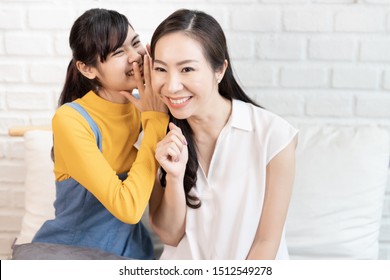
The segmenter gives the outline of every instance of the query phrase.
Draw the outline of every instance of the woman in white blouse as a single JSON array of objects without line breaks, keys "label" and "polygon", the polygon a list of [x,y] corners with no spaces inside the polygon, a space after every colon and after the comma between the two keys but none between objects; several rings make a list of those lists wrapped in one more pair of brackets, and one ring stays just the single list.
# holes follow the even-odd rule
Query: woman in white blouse
[{"label": "woman in white blouse", "polygon": [[215,19],[209,15],[200,11],[178,10],[162,22],[153,34],[151,45],[151,55],[153,60],[152,83],[154,91],[160,95],[170,112],[169,134],[157,145],[156,158],[162,167],[160,178],[155,185],[150,203],[150,219],[152,227],[165,245],[161,259],[285,259],[289,257],[284,237],[284,226],[293,185],[297,136],[297,130],[280,117],[256,105],[244,92],[234,78],[223,31]]}]

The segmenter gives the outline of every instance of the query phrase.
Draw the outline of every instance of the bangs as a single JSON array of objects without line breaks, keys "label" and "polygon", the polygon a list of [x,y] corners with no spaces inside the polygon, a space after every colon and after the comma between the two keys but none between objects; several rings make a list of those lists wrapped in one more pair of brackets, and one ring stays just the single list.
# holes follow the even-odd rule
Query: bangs
[{"label": "bangs", "polygon": [[101,30],[94,34],[100,34],[100,38],[96,41],[96,46],[99,57],[101,62],[104,62],[109,54],[117,49],[122,46],[127,36],[128,30],[131,26],[127,19],[121,16],[119,17],[115,17],[111,16],[110,18],[103,18],[99,26]]}]

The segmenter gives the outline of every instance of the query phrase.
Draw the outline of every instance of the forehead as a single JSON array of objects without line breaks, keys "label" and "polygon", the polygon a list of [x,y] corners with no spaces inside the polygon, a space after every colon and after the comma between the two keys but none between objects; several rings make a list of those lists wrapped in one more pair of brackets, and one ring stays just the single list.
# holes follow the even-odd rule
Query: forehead
[{"label": "forehead", "polygon": [[128,35],[132,36],[132,37],[137,35],[137,34],[134,29],[130,26],[129,25],[128,31]]},{"label": "forehead", "polygon": [[131,27],[132,26],[129,26],[126,38],[126,41],[131,40],[138,35]]},{"label": "forehead", "polygon": [[176,32],[165,35],[158,40],[155,47],[155,59],[162,60],[179,60],[190,59],[205,60],[203,52],[203,48],[201,44],[195,39],[182,32]]}]

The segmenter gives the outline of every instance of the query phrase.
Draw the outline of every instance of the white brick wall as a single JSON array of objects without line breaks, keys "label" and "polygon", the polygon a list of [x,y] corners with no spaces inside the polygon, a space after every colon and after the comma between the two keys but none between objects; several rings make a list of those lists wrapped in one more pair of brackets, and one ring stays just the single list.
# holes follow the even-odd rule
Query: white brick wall
[{"label": "white brick wall", "polygon": [[336,61],[353,61],[357,55],[358,45],[357,39],[353,37],[337,36],[338,35],[326,36],[317,36],[309,39],[308,54],[310,60]]},{"label": "white brick wall", "polygon": [[385,21],[386,19],[386,9],[383,9],[382,5],[376,5],[362,4],[364,5],[353,6],[347,7],[340,10],[335,11],[334,25],[335,31],[348,32],[384,32],[386,29]]},{"label": "white brick wall", "polygon": [[283,24],[286,31],[291,32],[328,32],[332,31],[332,11],[330,8],[326,8],[322,6],[317,6],[313,5],[308,8],[304,5],[291,8],[282,8],[283,12]]},{"label": "white brick wall", "polygon": [[362,66],[358,67],[354,66],[344,66],[340,67],[334,67],[333,70],[332,80],[332,84],[334,88],[340,88],[363,89],[377,89],[379,85],[381,77],[381,70],[376,67]]},{"label": "white brick wall", "polygon": [[[7,137],[8,127],[29,124],[41,125],[49,123],[56,106],[58,96],[61,89],[70,55],[68,44],[68,34],[74,19],[85,10],[94,7],[113,8],[127,15],[145,43],[149,40],[153,30],[161,20],[174,10],[184,7],[205,10],[216,17],[226,32],[235,70],[245,88],[259,103],[283,116],[306,122],[359,123],[378,123],[390,131],[390,0],[178,0],[107,0],[103,1],[89,0],[0,0],[0,259],[6,258],[9,253],[9,247],[20,227],[23,210],[23,177],[25,171],[22,140]],[[380,257],[390,260],[390,188],[386,193],[381,234]]]}]

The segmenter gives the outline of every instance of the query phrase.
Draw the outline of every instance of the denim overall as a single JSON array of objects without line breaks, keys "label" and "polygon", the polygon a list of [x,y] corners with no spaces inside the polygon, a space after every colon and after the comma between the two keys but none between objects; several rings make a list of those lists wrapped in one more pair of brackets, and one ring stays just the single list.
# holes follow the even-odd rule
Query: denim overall
[{"label": "denim overall", "polygon": [[[55,218],[45,222],[35,236],[32,242],[42,242],[59,244],[63,244],[100,249],[114,254],[134,259],[154,259],[154,254],[153,245],[149,233],[140,220],[138,224],[127,224],[122,222],[115,217],[98,201],[94,195],[72,178],[61,181],[56,181],[56,199],[54,203],[55,211]],[[102,151],[102,139],[100,131],[98,127],[83,107],[78,104],[73,102],[67,104],[79,112],[88,122],[96,137],[99,150]],[[118,175],[121,180],[126,179],[127,173]]]}]

